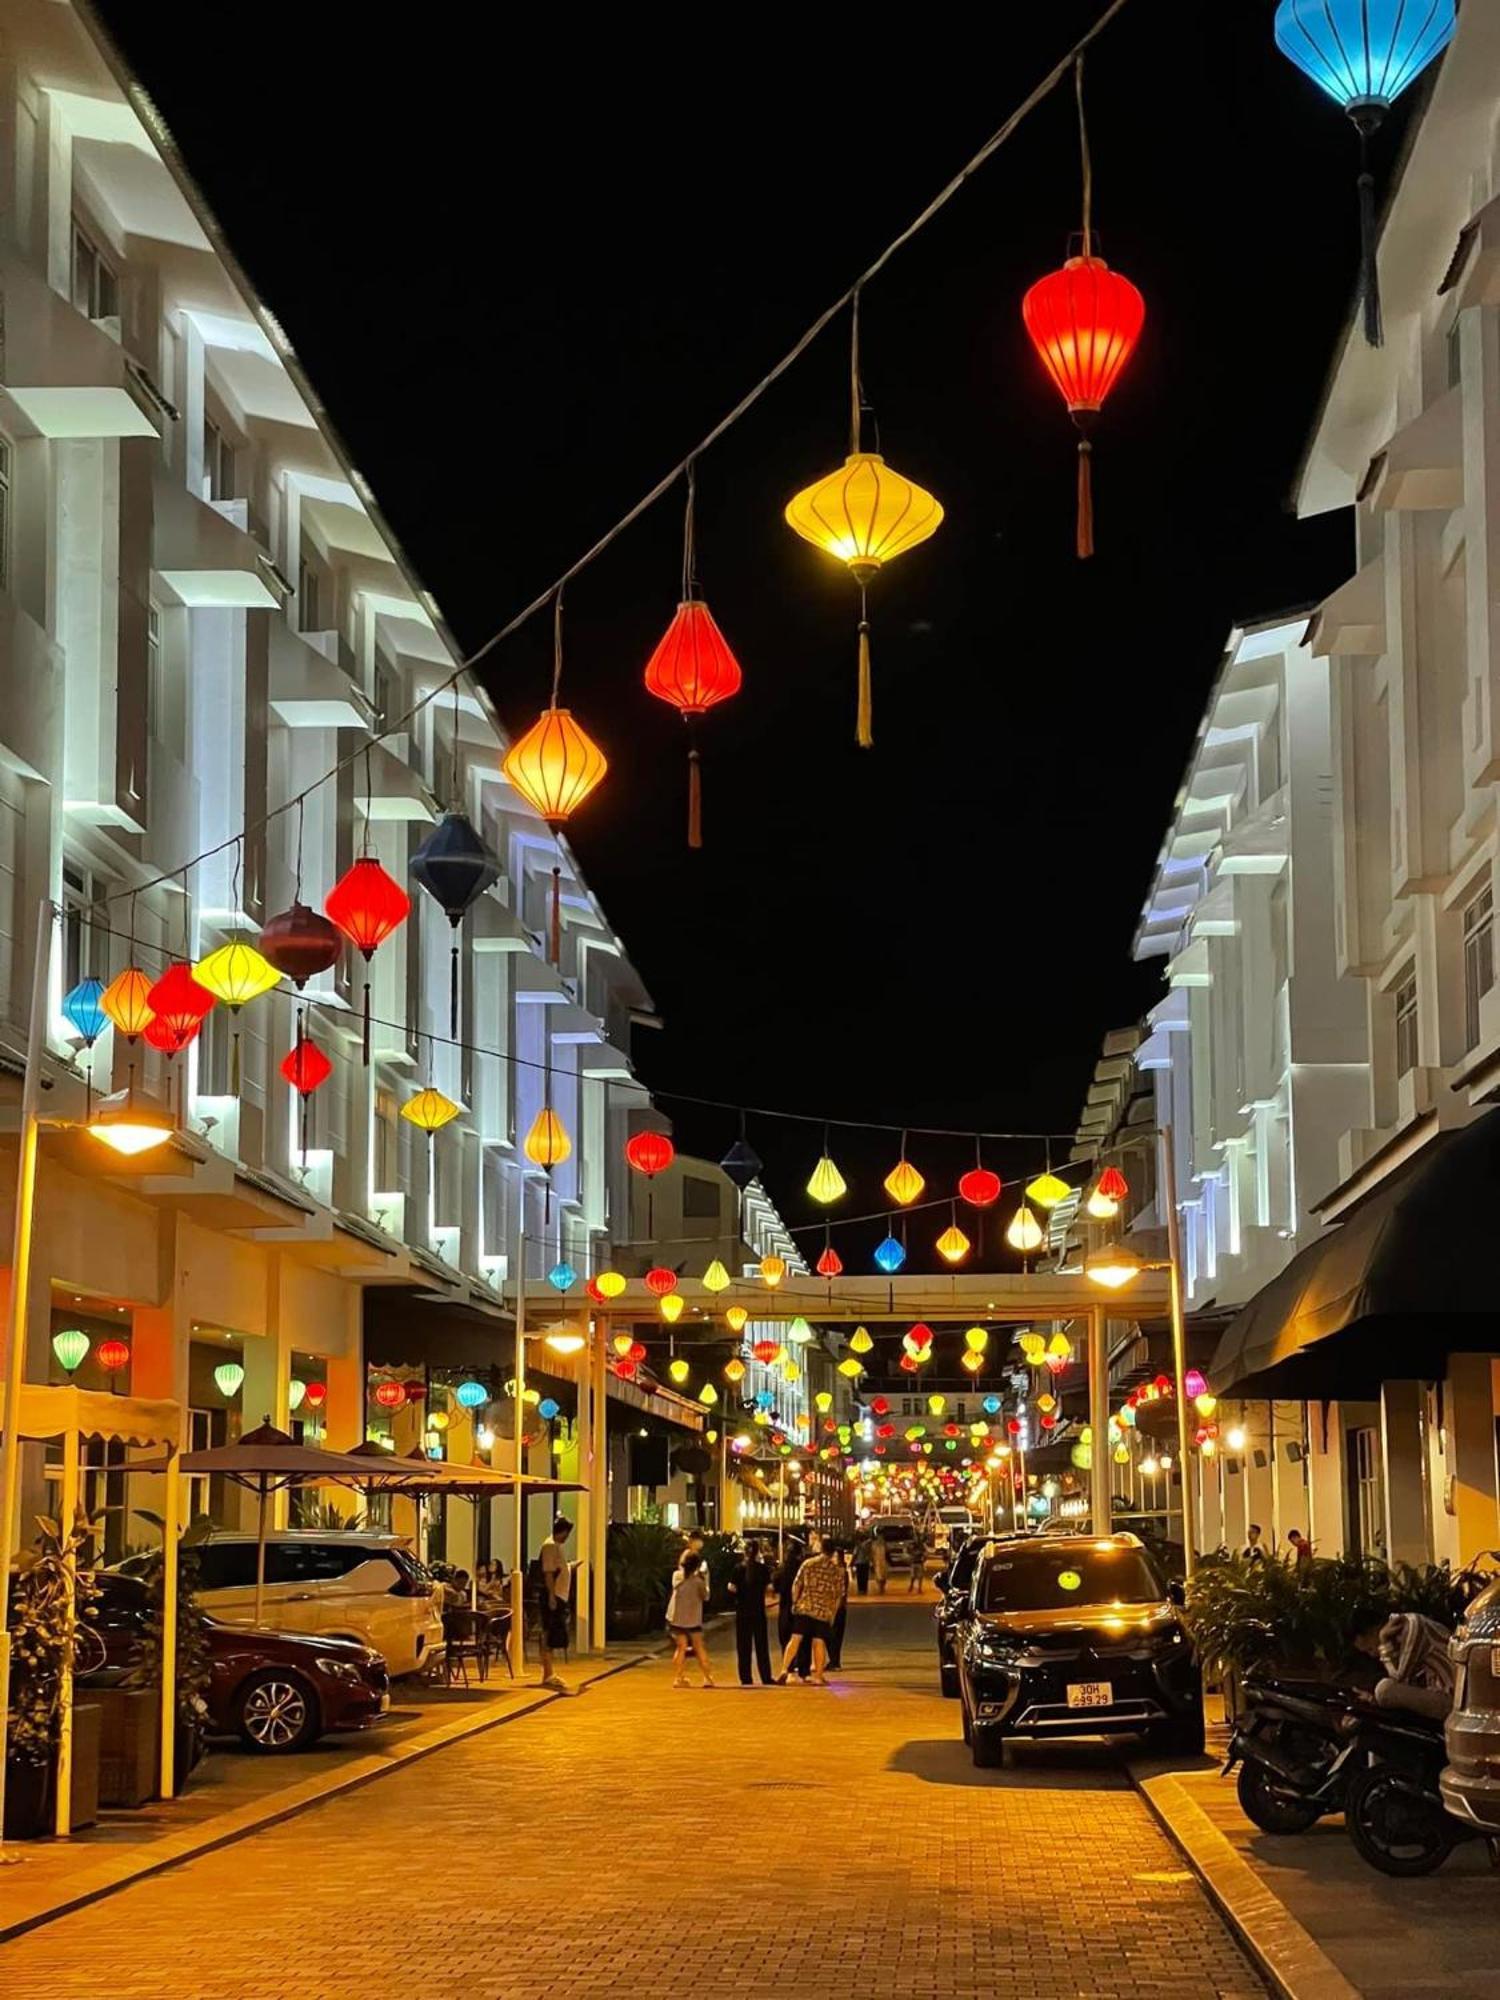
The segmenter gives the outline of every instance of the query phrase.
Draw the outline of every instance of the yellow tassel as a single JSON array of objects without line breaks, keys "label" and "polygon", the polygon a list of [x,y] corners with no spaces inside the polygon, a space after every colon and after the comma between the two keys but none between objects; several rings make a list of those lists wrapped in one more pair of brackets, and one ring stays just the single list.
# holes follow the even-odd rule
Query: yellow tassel
[{"label": "yellow tassel", "polygon": [[858,695],[856,740],[860,748],[872,748],[872,691],[869,623],[862,619],[859,628],[858,655]]}]

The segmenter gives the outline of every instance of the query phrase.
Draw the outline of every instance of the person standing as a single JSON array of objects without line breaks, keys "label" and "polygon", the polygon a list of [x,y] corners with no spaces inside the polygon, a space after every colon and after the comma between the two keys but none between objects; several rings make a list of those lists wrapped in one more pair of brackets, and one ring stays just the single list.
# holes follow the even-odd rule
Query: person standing
[{"label": "person standing", "polygon": [[739,1681],[744,1686],[752,1685],[752,1653],[762,1685],[769,1684],[772,1679],[766,1606],[766,1595],[771,1582],[771,1572],[756,1540],[749,1538],[731,1576],[728,1588],[735,1602],[736,1642]]},{"label": "person standing", "polygon": [[778,1600],[777,1644],[779,1649],[784,1649],[792,1635],[793,1615],[792,1603],[796,1576],[805,1558],[805,1550],[799,1541],[788,1539],[785,1543],[781,1560],[776,1569],[772,1585]]},{"label": "person standing", "polygon": [[700,1554],[691,1551],[683,1555],[679,1580],[673,1588],[667,1611],[668,1628],[674,1640],[675,1689],[690,1686],[686,1676],[686,1659],[690,1648],[702,1669],[704,1688],[714,1687],[703,1631],[704,1612],[709,1592],[708,1580]]},{"label": "person standing", "polygon": [[847,1572],[839,1555],[827,1551],[810,1556],[798,1571],[793,1588],[793,1632],[783,1654],[778,1684],[786,1684],[804,1639],[811,1643],[813,1685],[826,1685],[826,1670],[834,1621],[847,1596]]},{"label": "person standing", "polygon": [[1288,1531],[1288,1542],[1294,1553],[1294,1561],[1295,1573],[1300,1576],[1309,1570],[1313,1561],[1315,1552],[1314,1545],[1296,1528]]},{"label": "person standing", "polygon": [[564,1548],[573,1524],[565,1517],[559,1514],[554,1521],[551,1536],[542,1543],[539,1553],[542,1593],[539,1644],[543,1686],[566,1692],[565,1685],[556,1673],[554,1655],[566,1649],[569,1643],[572,1570]]},{"label": "person standing", "polygon": [[888,1576],[888,1552],[885,1539],[877,1530],[872,1537],[871,1566],[877,1594],[885,1595]]},{"label": "person standing", "polygon": [[847,1621],[850,1573],[849,1553],[846,1545],[840,1541],[827,1541],[825,1546],[837,1559],[844,1571],[844,1585],[843,1598],[833,1620],[828,1653],[828,1666],[836,1671],[842,1663],[842,1651]]},{"label": "person standing", "polygon": [[925,1563],[925,1548],[919,1533],[910,1544],[910,1567],[908,1577],[908,1594],[922,1591],[926,1580]]},{"label": "person standing", "polygon": [[862,1597],[868,1594],[871,1570],[872,1538],[868,1531],[864,1531],[856,1539],[853,1557],[853,1568],[857,1592]]},{"label": "person standing", "polygon": [[1262,1544],[1262,1529],[1259,1523],[1250,1523],[1247,1528],[1247,1542],[1241,1553],[1243,1562],[1252,1563],[1259,1563],[1266,1561],[1266,1552]]}]

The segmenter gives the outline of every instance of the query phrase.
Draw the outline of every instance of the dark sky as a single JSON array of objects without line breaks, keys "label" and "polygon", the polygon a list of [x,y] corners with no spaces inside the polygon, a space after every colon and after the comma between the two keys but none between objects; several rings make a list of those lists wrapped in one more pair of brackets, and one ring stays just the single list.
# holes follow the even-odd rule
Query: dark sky
[{"label": "dark sky", "polygon": [[[1098,559],[1072,558],[1072,431],[1021,330],[1021,292],[1062,259],[1079,216],[1079,172],[1071,89],[1060,90],[866,293],[864,379],[887,457],[939,494],[949,514],[938,536],[882,578],[875,600],[876,749],[853,745],[855,595],[847,577],[784,527],[784,500],[846,452],[847,327],[833,328],[699,470],[699,546],[703,590],[744,666],[744,692],[705,726],[708,849],[684,850],[682,724],[642,690],[642,666],[677,602],[681,506],[674,494],[569,590],[566,698],[612,757],[609,784],[572,825],[575,849],[667,1022],[636,1051],[659,1087],[858,1120],[1071,1132],[1101,1037],[1158,997],[1160,969],[1130,963],[1132,929],[1229,623],[1310,601],[1348,573],[1348,520],[1295,524],[1286,499],[1354,282],[1353,153],[1343,119],[1271,46],[1271,0],[1132,0],[1087,64],[1100,247],[1147,295],[1148,331],[1097,436]],[[970,155],[1102,8],[1103,0],[881,16],[856,35],[844,15],[528,11],[521,40],[488,8],[405,13],[396,36],[350,30],[351,10],[261,0],[251,35],[218,60],[199,4],[100,2],[260,291],[282,322],[413,562],[465,644],[476,644],[540,589],[692,444]],[[543,620],[495,658],[488,682],[508,724],[524,728],[545,700],[550,639]],[[821,1135],[752,1125],[791,1220]],[[847,1208],[869,1208],[891,1145],[848,1134],[834,1148],[862,1177]],[[733,1134],[727,1120],[683,1114],[678,1136],[716,1154]],[[933,1179],[961,1160],[935,1143],[913,1149]],[[994,1148],[1001,1171],[1035,1157]]]}]

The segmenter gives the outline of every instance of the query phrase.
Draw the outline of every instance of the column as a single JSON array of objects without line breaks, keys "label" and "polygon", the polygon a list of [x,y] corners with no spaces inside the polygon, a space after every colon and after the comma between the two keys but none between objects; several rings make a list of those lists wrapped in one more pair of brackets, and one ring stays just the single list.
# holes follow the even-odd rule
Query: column
[{"label": "column", "polygon": [[1090,1421],[1092,1430],[1090,1486],[1093,1534],[1103,1536],[1112,1533],[1111,1489],[1113,1468],[1108,1441],[1109,1394],[1107,1347],[1107,1308],[1095,1306],[1090,1310],[1089,1333],[1089,1381]]},{"label": "column", "polygon": [[589,1399],[589,1429],[585,1452],[586,1476],[589,1482],[590,1564],[590,1646],[593,1651],[602,1651],[606,1642],[607,1541],[609,1522],[609,1464],[607,1418],[607,1371],[608,1321],[595,1321],[591,1324],[588,1357]]},{"label": "column", "polygon": [[1459,1562],[1464,1563],[1500,1542],[1500,1518],[1497,1514],[1496,1442],[1492,1358],[1486,1354],[1455,1354],[1449,1358],[1446,1401],[1451,1495],[1447,1505],[1456,1522]]},{"label": "column", "polygon": [[1304,1407],[1301,1403],[1280,1401],[1272,1404],[1272,1464],[1273,1524],[1278,1545],[1285,1547],[1289,1530],[1295,1528],[1305,1535],[1309,1533],[1307,1475],[1302,1453],[1304,1430]]},{"label": "column", "polygon": [[1337,1402],[1327,1402],[1308,1405],[1309,1462],[1309,1519],[1307,1531],[1319,1555],[1329,1557],[1343,1555],[1347,1544],[1347,1474],[1344,1412]]},{"label": "column", "polygon": [[1272,1405],[1266,1401],[1246,1406],[1245,1423],[1247,1442],[1244,1457],[1246,1527],[1255,1522],[1262,1527],[1265,1546],[1270,1547],[1273,1527],[1275,1498],[1272,1465]]},{"label": "column", "polygon": [[1387,1557],[1392,1562],[1424,1563],[1432,1560],[1432,1542],[1424,1431],[1425,1385],[1418,1381],[1383,1382],[1380,1403],[1380,1429],[1384,1476],[1384,1493]]}]

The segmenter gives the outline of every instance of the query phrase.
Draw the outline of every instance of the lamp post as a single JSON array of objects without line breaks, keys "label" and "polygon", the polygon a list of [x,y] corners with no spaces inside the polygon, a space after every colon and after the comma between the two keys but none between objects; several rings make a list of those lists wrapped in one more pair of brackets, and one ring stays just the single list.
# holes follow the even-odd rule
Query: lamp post
[{"label": "lamp post", "polygon": [[[12,1654],[9,1621],[10,1603],[9,1574],[19,1508],[21,1395],[29,1333],[29,1304],[39,1137],[42,1125],[61,1126],[74,1121],[41,1118],[40,1105],[49,998],[53,932],[59,913],[52,900],[43,898],[38,907],[26,1056],[21,1104],[10,1290],[7,1304],[3,1417],[0,1421],[0,1848],[3,1840]],[[131,1127],[136,1151],[168,1139],[171,1123],[138,1113]],[[99,1120],[100,1136],[117,1145],[126,1123],[108,1112]],[[65,1535],[72,1523],[62,1522]]]}]

